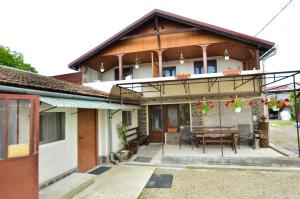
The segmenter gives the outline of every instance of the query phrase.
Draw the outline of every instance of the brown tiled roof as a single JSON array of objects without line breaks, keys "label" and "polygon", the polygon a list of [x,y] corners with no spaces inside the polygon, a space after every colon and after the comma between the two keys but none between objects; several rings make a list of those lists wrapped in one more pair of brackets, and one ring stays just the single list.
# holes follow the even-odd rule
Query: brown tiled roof
[{"label": "brown tiled roof", "polygon": [[81,56],[69,64],[69,67],[73,69],[77,69],[82,62],[88,59],[108,46],[112,44],[117,41],[128,33],[141,25],[150,19],[156,16],[164,18],[171,20],[191,26],[224,36],[256,46],[259,46],[262,52],[266,52],[274,46],[274,43],[269,41],[265,40],[252,36],[241,33],[227,29],[210,24],[203,22],[195,20],[158,9],[155,9],[150,12],[111,37],[102,43]]},{"label": "brown tiled roof", "polygon": [[2,66],[0,66],[0,85],[5,85],[16,86],[26,88],[56,92],[72,94],[91,96],[100,97],[105,97],[109,96],[105,93],[85,86],[75,84],[45,76],[23,71]]}]

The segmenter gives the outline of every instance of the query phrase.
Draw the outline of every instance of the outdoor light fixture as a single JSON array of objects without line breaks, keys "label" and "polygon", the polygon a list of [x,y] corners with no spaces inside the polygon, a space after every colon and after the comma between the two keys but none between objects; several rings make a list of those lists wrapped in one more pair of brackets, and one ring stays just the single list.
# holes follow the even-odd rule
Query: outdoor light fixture
[{"label": "outdoor light fixture", "polygon": [[179,59],[180,64],[184,64],[184,58],[182,52]]},{"label": "outdoor light fixture", "polygon": [[134,59],[135,69],[139,69],[140,66],[138,66],[142,63],[141,62],[137,56],[137,52],[136,54],[136,58]]},{"label": "outdoor light fixture", "polygon": [[228,50],[226,49],[225,48],[224,55],[225,60],[229,60],[230,56]]},{"label": "outdoor light fixture", "polygon": [[181,49],[181,52],[179,60],[180,64],[184,64],[184,59],[182,51],[182,47]]},{"label": "outdoor light fixture", "polygon": [[102,61],[100,68],[100,72],[103,73],[105,71],[103,62]]}]

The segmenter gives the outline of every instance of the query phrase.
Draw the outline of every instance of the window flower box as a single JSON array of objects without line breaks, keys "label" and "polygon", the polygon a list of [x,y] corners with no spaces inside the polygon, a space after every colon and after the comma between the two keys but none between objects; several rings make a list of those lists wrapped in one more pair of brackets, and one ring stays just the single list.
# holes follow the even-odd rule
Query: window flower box
[{"label": "window flower box", "polygon": [[176,77],[178,79],[186,79],[190,78],[191,75],[189,74],[177,74]]},{"label": "window flower box", "polygon": [[240,75],[241,74],[241,70],[239,69],[225,69],[223,72],[223,73],[225,76],[236,75]]},{"label": "window flower box", "polygon": [[177,128],[175,127],[168,127],[167,130],[169,133],[177,133]]}]

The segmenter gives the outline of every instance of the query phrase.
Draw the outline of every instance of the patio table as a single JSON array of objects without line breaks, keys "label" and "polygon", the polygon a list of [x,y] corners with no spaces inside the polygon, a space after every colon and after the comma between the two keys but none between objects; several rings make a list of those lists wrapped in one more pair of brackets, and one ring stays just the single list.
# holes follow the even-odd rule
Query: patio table
[{"label": "patio table", "polygon": [[[193,134],[197,139],[197,145],[198,143],[198,142],[202,142],[203,151],[204,154],[205,152],[205,144],[208,143],[215,143],[215,142],[223,144],[224,143],[231,143],[232,147],[232,150],[234,150],[236,154],[237,152],[236,145],[237,139],[236,141],[235,135],[239,134],[238,130],[223,130],[217,129],[219,130],[204,130],[194,131],[192,132]],[[208,137],[215,137],[212,139],[207,139],[205,138],[210,138]],[[230,135],[230,139],[226,138]],[[222,148],[222,156],[223,154],[223,146]],[[202,137],[202,141],[201,140]]]}]

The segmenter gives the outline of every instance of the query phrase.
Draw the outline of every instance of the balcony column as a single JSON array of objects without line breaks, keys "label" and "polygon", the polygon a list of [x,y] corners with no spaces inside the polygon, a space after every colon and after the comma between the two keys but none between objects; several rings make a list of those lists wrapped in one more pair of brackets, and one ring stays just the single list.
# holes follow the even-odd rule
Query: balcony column
[{"label": "balcony column", "polygon": [[165,49],[159,49],[158,51],[157,49],[158,55],[158,59],[159,65],[158,63],[159,69],[159,77],[163,77],[163,59],[162,54]]},{"label": "balcony column", "polygon": [[123,55],[125,54],[119,54],[118,56],[117,54],[119,65],[119,80],[123,80],[124,79],[123,76]]},{"label": "balcony column", "polygon": [[207,49],[208,45],[198,45],[202,48],[202,52],[203,56],[202,54],[203,60],[203,70],[204,74],[208,73],[207,58]]}]

